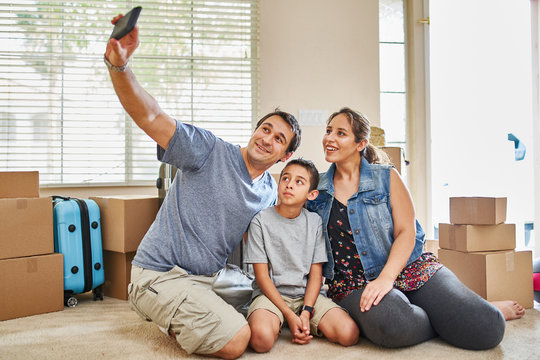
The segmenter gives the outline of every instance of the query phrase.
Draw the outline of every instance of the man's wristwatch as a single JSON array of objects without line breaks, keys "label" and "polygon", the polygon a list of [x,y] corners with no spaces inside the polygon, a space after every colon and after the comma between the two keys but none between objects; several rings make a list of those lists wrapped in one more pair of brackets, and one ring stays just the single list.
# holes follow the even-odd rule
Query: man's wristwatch
[{"label": "man's wristwatch", "polygon": [[303,306],[301,310],[302,312],[304,311],[308,311],[310,314],[310,320],[313,317],[314,313],[314,308],[310,306],[304,305]]},{"label": "man's wristwatch", "polygon": [[112,64],[106,57],[104,54],[104,61],[108,69],[115,72],[123,72],[127,69],[129,61],[125,64],[121,66],[117,66]]}]

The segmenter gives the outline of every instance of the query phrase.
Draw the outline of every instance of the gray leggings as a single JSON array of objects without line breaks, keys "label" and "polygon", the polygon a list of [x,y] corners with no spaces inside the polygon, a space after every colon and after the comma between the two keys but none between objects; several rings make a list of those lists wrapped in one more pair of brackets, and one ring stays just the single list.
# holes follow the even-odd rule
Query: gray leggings
[{"label": "gray leggings", "polygon": [[430,339],[437,335],[450,344],[461,348],[475,350],[483,350],[493,348],[501,342],[505,332],[505,320],[503,315],[498,309],[465,286],[449,269],[442,267],[418,290],[407,292],[402,292],[396,289],[392,289],[377,306],[373,306],[368,312],[361,312],[359,305],[363,289],[354,291],[338,303],[345,308],[358,325],[362,335],[377,345],[392,348],[414,345]]}]

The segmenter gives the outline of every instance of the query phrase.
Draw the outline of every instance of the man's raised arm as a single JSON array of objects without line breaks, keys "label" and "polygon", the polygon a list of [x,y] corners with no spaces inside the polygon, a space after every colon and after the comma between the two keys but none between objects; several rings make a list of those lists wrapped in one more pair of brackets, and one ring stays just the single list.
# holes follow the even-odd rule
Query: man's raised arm
[{"label": "man's raised arm", "polygon": [[[171,117],[163,111],[155,99],[143,89],[136,79],[134,74],[127,65],[131,56],[139,45],[138,28],[136,27],[130,33],[118,40],[113,38],[109,39],[105,53],[105,62],[108,68],[115,91],[122,105],[126,111],[140,128],[163,148],[166,149],[176,129],[176,120]],[[119,15],[111,21],[114,25],[123,15]]]}]

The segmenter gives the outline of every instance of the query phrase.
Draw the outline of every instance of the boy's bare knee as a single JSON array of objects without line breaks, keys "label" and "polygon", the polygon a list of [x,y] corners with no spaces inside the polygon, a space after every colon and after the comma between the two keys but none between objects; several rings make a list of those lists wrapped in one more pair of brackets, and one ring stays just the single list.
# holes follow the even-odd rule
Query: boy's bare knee
[{"label": "boy's bare knee", "polygon": [[225,359],[235,359],[241,356],[245,351],[248,345],[251,336],[251,332],[249,326],[245,324],[241,329],[223,348],[212,355],[213,356]]},{"label": "boy's bare knee", "polygon": [[266,309],[256,309],[248,319],[251,330],[251,338],[249,343],[251,348],[255,351],[261,353],[269,352],[272,348],[279,335],[280,327],[281,327],[280,320],[277,315]]},{"label": "boy's bare knee", "polygon": [[254,351],[261,353],[269,352],[272,348],[274,344],[275,340],[275,336],[269,332],[254,332],[251,337],[250,344]]},{"label": "boy's bare knee", "polygon": [[339,337],[338,341],[340,345],[345,346],[350,346],[354,345],[358,342],[359,338],[359,330],[356,324],[352,321],[341,325],[338,337]]},{"label": "boy's bare knee", "polygon": [[319,324],[319,328],[329,341],[345,346],[350,346],[356,344],[359,339],[359,331],[358,327],[352,318],[349,317],[344,310],[335,308],[327,312],[327,313],[321,320]]},{"label": "boy's bare knee", "polygon": [[279,333],[279,325],[277,328],[273,328],[268,322],[255,322],[250,322],[251,328],[251,334],[250,345],[254,351],[261,353],[269,352],[272,348],[276,340]]}]

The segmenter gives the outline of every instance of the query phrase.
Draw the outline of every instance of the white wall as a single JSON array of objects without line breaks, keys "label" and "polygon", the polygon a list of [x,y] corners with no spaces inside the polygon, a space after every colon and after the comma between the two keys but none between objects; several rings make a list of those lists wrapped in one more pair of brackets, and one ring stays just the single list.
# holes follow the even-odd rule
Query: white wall
[{"label": "white wall", "polygon": [[[349,106],[364,113],[376,127],[380,124],[379,92],[378,0],[344,0],[336,1],[314,0],[262,0],[260,4],[260,116],[272,111],[278,106],[282,110],[290,112],[297,116],[300,110],[325,110],[330,114],[343,106]],[[292,157],[303,157],[314,161],[320,171],[325,171],[329,165],[325,162],[321,143],[325,125],[321,126],[304,126],[301,146]],[[282,169],[282,164],[278,164],[270,170],[278,173]]]}]

